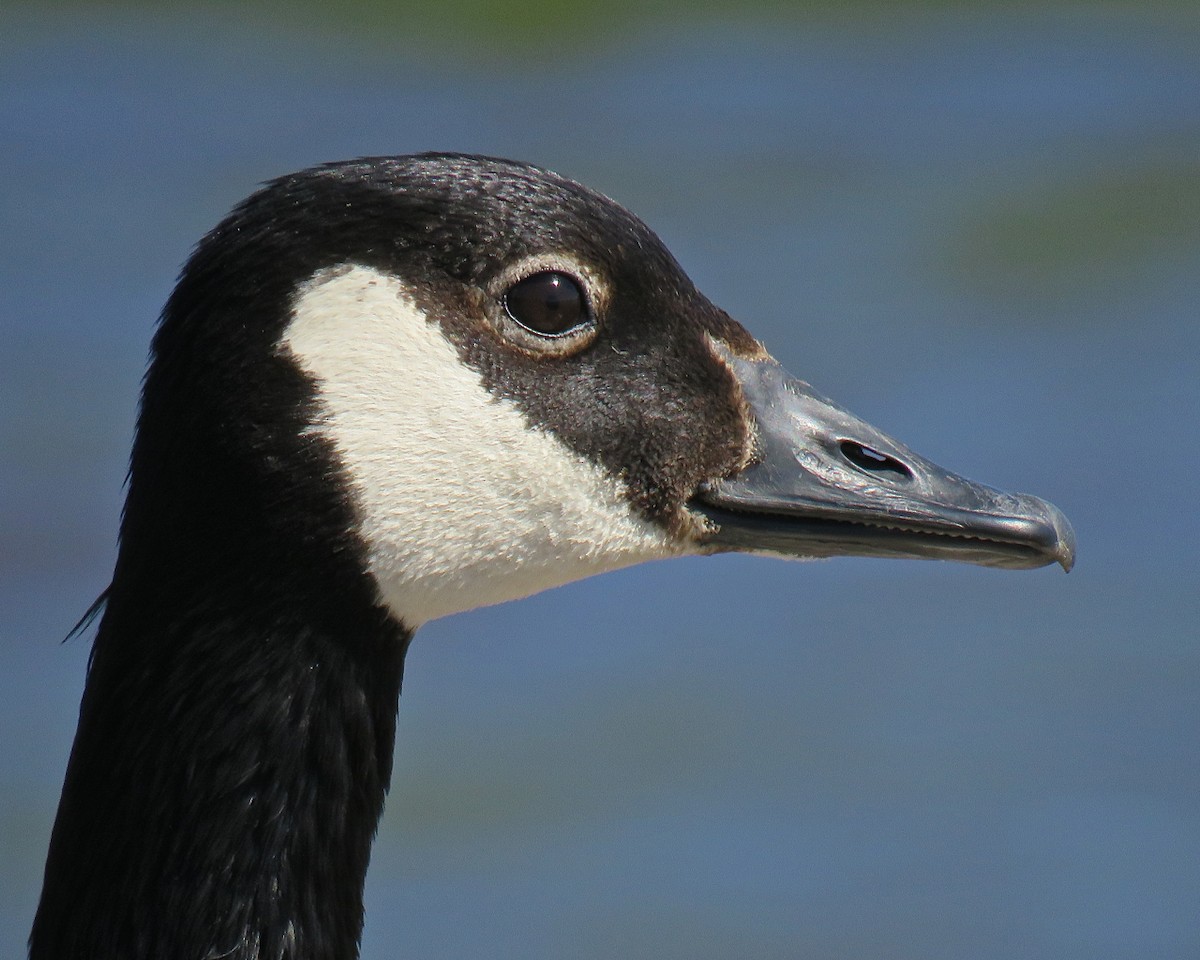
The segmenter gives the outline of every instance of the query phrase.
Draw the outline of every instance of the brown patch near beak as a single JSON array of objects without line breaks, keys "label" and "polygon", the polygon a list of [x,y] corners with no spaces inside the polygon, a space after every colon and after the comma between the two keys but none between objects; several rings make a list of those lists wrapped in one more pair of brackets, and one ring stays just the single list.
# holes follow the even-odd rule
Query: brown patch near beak
[{"label": "brown patch near beak", "polygon": [[[734,468],[723,476],[708,478],[710,482],[735,476],[760,459],[757,424],[750,404],[746,397],[740,380],[730,361],[730,354],[750,360],[768,359],[770,355],[762,343],[746,334],[746,338],[739,338],[740,343],[732,344],[709,333],[706,341],[714,359],[728,371],[734,385],[736,407],[743,427],[744,442],[742,453]],[[744,333],[744,329],[736,325]]]}]

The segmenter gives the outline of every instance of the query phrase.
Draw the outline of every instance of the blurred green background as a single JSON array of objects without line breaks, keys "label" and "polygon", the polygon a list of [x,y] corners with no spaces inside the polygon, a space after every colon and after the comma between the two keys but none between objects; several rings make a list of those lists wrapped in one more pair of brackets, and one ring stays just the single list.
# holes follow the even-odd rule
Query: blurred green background
[{"label": "blurred green background", "polygon": [[370,872],[363,957],[912,958],[1192,958],[1200,956],[1200,678],[1197,478],[1200,474],[1200,5],[1193,3],[876,2],[648,3],[11,3],[0,11],[0,918],[0,955],[22,956],[82,686],[88,640],[59,641],[108,581],[139,382],[154,319],[194,241],[262,179],[346,156],[439,149],[506,155],[546,165],[614,196],[657,229],[700,287],[760,336],[793,373],[939,462],[982,481],[1051,498],[1075,521],[1081,552],[1075,572],[1010,573],[929,563],[844,560],[802,565],[729,557],[651,565],[428,625],[410,651],[394,784]]}]

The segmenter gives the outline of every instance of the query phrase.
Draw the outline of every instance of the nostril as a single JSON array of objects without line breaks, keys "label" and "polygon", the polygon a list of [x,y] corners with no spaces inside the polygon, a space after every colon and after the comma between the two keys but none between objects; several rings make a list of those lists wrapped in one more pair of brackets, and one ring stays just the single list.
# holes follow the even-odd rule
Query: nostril
[{"label": "nostril", "polygon": [[854,441],[842,440],[839,445],[843,456],[855,466],[862,470],[872,473],[889,473],[900,479],[909,479],[912,475],[911,470],[901,461]]}]

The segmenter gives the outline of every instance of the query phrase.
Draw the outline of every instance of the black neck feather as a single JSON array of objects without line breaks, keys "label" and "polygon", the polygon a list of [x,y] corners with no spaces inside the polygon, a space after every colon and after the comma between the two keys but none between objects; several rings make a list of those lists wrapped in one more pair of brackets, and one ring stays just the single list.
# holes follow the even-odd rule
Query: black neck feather
[{"label": "black neck feather", "polygon": [[362,890],[372,840],[390,775],[397,700],[406,638],[384,618],[351,640],[298,622],[283,609],[251,620],[204,608],[181,620],[154,626],[134,612],[131,624],[122,597],[114,596],[99,635],[48,861],[44,892],[31,939],[31,958],[331,958],[354,958],[362,924]]}]

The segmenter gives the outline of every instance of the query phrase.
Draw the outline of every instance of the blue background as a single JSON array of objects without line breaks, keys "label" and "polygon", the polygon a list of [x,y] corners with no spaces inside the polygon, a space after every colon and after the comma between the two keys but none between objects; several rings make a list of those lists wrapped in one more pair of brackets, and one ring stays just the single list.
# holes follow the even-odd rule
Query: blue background
[{"label": "blue background", "polygon": [[401,705],[395,779],[368,880],[363,957],[944,958],[1193,958],[1200,955],[1200,660],[1197,544],[1200,540],[1200,18],[1189,4],[788,4],[602,15],[542,2],[513,23],[484,7],[390,19],[371,7],[179,7],[8,5],[0,15],[0,955],[22,955],[83,682],[88,638],[59,643],[110,572],[137,392],[154,319],[194,241],[261,180],[311,163],[355,155],[449,149],[516,157],[552,167],[616,197],[657,229],[703,291],[750,327],[794,373],[933,459],[976,479],[1054,500],[1077,526],[1078,568],[1015,573],[933,563],[844,560],[799,565],[737,556],[649,565],[428,625],[413,643]]}]

